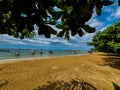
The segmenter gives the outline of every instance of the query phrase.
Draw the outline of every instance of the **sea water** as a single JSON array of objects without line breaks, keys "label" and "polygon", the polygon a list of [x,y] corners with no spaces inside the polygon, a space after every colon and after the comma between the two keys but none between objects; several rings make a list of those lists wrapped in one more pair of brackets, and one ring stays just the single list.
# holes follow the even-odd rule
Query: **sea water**
[{"label": "sea water", "polygon": [[87,51],[75,50],[44,50],[30,49],[0,49],[0,62],[2,60],[13,59],[28,58],[37,58],[50,57],[59,56],[74,55],[82,55],[87,53]]}]

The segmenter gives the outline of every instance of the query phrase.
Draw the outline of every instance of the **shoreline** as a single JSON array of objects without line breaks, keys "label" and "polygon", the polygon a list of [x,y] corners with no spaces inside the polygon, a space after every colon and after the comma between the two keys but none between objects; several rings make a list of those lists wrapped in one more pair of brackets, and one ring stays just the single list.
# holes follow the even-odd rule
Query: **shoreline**
[{"label": "shoreline", "polygon": [[[81,51],[83,50],[79,51],[75,51],[75,52],[68,50],[67,51],[63,50],[59,51],[60,50],[53,50],[53,51],[52,55],[49,51],[50,50],[42,50],[44,51],[39,50],[35,51],[36,52],[32,55],[31,53],[33,52],[28,50],[26,51],[22,51],[21,48],[18,52],[18,50],[14,51],[16,50],[12,50],[8,52],[0,52],[0,62],[6,60],[6,61],[11,60],[16,60],[25,59],[29,59],[34,58],[32,59],[37,58],[42,58],[46,57],[44,58],[48,57],[46,58],[51,57],[62,56],[77,55],[77,54],[79,55],[82,54],[80,55],[85,54],[88,52],[86,51]],[[16,52],[17,52],[21,55],[16,56]],[[41,53],[42,51],[42,55]]]},{"label": "shoreline", "polygon": [[25,58],[11,59],[2,59],[0,60],[0,64],[3,63],[8,62],[6,63],[10,62],[8,63],[12,62],[13,63],[14,62],[27,61],[42,60],[43,59],[56,58],[63,57],[67,57],[71,56],[69,57],[76,56],[82,56],[90,54],[89,53],[83,54],[70,55],[56,56],[40,57],[30,58]]}]

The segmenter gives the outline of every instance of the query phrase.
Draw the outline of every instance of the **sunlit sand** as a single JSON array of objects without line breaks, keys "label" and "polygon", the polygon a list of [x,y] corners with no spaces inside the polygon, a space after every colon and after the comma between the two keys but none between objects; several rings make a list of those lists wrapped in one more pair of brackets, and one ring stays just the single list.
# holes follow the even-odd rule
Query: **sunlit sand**
[{"label": "sunlit sand", "polygon": [[[30,59],[25,59],[21,61],[20,60],[8,61],[0,62],[0,90],[36,90],[44,85],[46,85],[51,84],[48,82],[55,82],[75,80],[82,80],[90,84],[99,90],[114,90],[114,88],[112,84],[112,82],[114,82],[119,85],[120,85],[120,65],[118,65],[120,62],[120,57],[116,56],[108,56],[107,54],[103,53],[95,52],[95,53],[83,55],[82,56],[76,55],[78,56],[66,56],[58,57],[35,59],[35,58],[28,60]],[[43,90],[41,89],[39,89],[39,90]]]}]

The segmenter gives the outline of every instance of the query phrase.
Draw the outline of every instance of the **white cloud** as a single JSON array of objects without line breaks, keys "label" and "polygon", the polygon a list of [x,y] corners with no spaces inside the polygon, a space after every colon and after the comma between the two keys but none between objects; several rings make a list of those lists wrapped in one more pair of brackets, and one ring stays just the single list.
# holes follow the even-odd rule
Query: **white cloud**
[{"label": "white cloud", "polygon": [[105,27],[102,28],[98,31],[102,31],[101,32],[105,30],[107,28]]},{"label": "white cloud", "polygon": [[10,36],[6,35],[0,35],[0,42],[3,43],[10,44],[14,44],[19,45],[17,44],[21,45],[25,45],[38,46],[47,46],[55,44],[53,43],[58,43],[59,46],[59,44],[65,46],[63,45],[67,46],[70,46],[71,45],[68,40],[66,40],[62,38],[54,37],[50,37],[52,38],[48,39],[42,36],[36,36],[35,38],[27,39],[22,39],[24,40],[14,38]]},{"label": "white cloud", "polygon": [[118,7],[116,11],[114,16],[117,18],[120,18],[120,7]]},{"label": "white cloud", "polygon": [[[106,20],[109,21],[119,18],[120,18],[120,7],[116,6],[119,4],[115,3],[114,6],[113,8],[113,6],[105,8],[104,9],[104,13],[109,13],[109,17],[108,15]],[[117,2],[117,1],[116,0],[116,2]]]},{"label": "white cloud", "polygon": [[91,27],[95,27],[97,30],[103,26],[104,22],[103,22],[99,20],[97,14],[96,16],[95,10],[94,12],[91,19],[85,24],[87,24],[91,26]]},{"label": "white cloud", "polygon": [[104,24],[95,18],[94,18],[92,19],[87,23],[92,27],[96,27],[97,28],[102,26]]},{"label": "white cloud", "polygon": [[87,42],[90,42],[94,34],[94,33],[89,34],[91,33],[87,33],[82,37],[80,37],[77,35],[73,37],[72,36],[69,42],[71,43],[71,48],[72,46],[75,47],[81,47],[81,49],[85,47],[87,47]]},{"label": "white cloud", "polygon": [[110,7],[106,7],[102,10],[106,13],[109,13],[114,12],[114,8]]}]

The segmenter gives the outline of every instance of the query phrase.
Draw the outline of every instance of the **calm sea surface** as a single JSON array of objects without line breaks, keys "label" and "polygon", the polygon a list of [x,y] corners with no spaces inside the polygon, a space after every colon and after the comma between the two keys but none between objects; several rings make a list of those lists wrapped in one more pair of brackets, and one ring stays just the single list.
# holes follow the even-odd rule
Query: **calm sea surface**
[{"label": "calm sea surface", "polygon": [[83,55],[87,53],[87,51],[75,50],[39,50],[33,49],[35,50],[31,49],[0,49],[0,60],[13,59],[28,58],[35,58],[50,57],[59,56],[74,55]]}]

